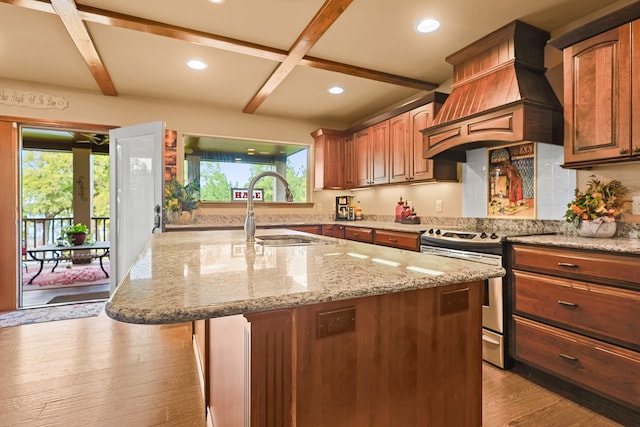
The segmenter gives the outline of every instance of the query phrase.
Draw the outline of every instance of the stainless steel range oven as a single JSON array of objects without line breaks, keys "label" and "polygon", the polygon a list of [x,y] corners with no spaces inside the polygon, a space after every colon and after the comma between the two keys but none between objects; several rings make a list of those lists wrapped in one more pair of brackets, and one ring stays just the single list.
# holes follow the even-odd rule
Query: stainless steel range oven
[{"label": "stainless steel range oven", "polygon": [[[502,245],[505,236],[494,233],[454,230],[441,230],[432,228],[421,236],[421,252],[444,256],[459,258],[471,261],[494,265],[503,266]],[[483,309],[483,329],[482,333],[483,351],[483,360],[504,369],[507,351],[504,314],[505,296],[505,285],[502,277],[485,280],[485,287]]]}]

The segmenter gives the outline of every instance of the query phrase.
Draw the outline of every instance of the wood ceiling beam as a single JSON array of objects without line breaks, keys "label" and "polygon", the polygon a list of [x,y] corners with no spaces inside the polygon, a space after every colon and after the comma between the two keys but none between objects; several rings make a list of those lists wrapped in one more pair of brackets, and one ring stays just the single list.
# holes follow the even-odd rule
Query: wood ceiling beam
[{"label": "wood ceiling beam", "polygon": [[[278,62],[283,62],[289,56],[287,51],[244,41],[146,19],[80,4],[77,8],[80,18],[86,22],[90,22],[152,34],[223,50],[234,52]],[[428,91],[435,89],[438,85],[425,81],[373,70],[305,55],[298,65],[321,69],[376,81]],[[0,2],[52,14],[56,13],[50,2],[45,0],[0,0]]]},{"label": "wood ceiling beam", "polygon": [[289,51],[287,58],[278,66],[267,80],[245,107],[243,113],[253,113],[291,72],[300,62],[305,55],[347,8],[351,4],[353,0],[327,0],[299,36],[293,44]]},{"label": "wood ceiling beam", "polygon": [[66,29],[89,68],[90,71],[103,94],[110,96],[116,96],[117,92],[108,72],[92,40],[85,23],[79,16],[74,0],[51,0],[51,4],[53,8],[62,21]]},{"label": "wood ceiling beam", "polygon": [[313,57],[305,56],[301,61],[299,65],[331,71],[376,81],[428,91],[436,89],[439,85],[434,83],[425,81],[372,70],[368,69]]}]

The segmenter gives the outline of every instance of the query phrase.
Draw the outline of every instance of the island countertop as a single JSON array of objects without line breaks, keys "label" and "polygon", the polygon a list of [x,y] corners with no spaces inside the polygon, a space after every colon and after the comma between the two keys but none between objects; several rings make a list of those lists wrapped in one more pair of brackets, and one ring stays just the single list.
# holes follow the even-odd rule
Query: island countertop
[{"label": "island countertop", "polygon": [[247,244],[243,230],[214,231],[187,231],[179,233],[164,233],[152,235],[126,277],[112,295],[105,307],[107,315],[118,321],[142,324],[166,324],[279,309],[467,282],[503,276],[505,272],[502,267],[363,243],[279,229],[257,230],[256,236],[280,234],[298,234],[325,243],[305,246],[265,246],[259,243]]}]

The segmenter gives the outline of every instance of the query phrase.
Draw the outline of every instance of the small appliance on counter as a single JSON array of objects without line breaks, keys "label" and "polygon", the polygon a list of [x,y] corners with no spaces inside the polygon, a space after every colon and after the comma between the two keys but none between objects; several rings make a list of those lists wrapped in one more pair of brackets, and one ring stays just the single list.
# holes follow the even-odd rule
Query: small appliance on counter
[{"label": "small appliance on counter", "polygon": [[420,219],[417,215],[412,206],[411,202],[404,202],[401,196],[395,209],[395,222],[406,224],[420,224]]},{"label": "small appliance on counter", "polygon": [[355,220],[355,211],[354,206],[352,200],[354,196],[336,196],[335,219],[338,220]]}]

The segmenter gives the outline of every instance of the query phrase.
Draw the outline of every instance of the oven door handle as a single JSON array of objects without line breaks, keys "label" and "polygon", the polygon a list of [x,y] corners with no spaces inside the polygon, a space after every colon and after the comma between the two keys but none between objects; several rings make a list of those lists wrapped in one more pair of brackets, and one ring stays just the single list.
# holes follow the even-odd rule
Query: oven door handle
[{"label": "oven door handle", "polygon": [[482,336],[482,340],[491,344],[497,345],[501,344],[498,341],[484,334]]}]

